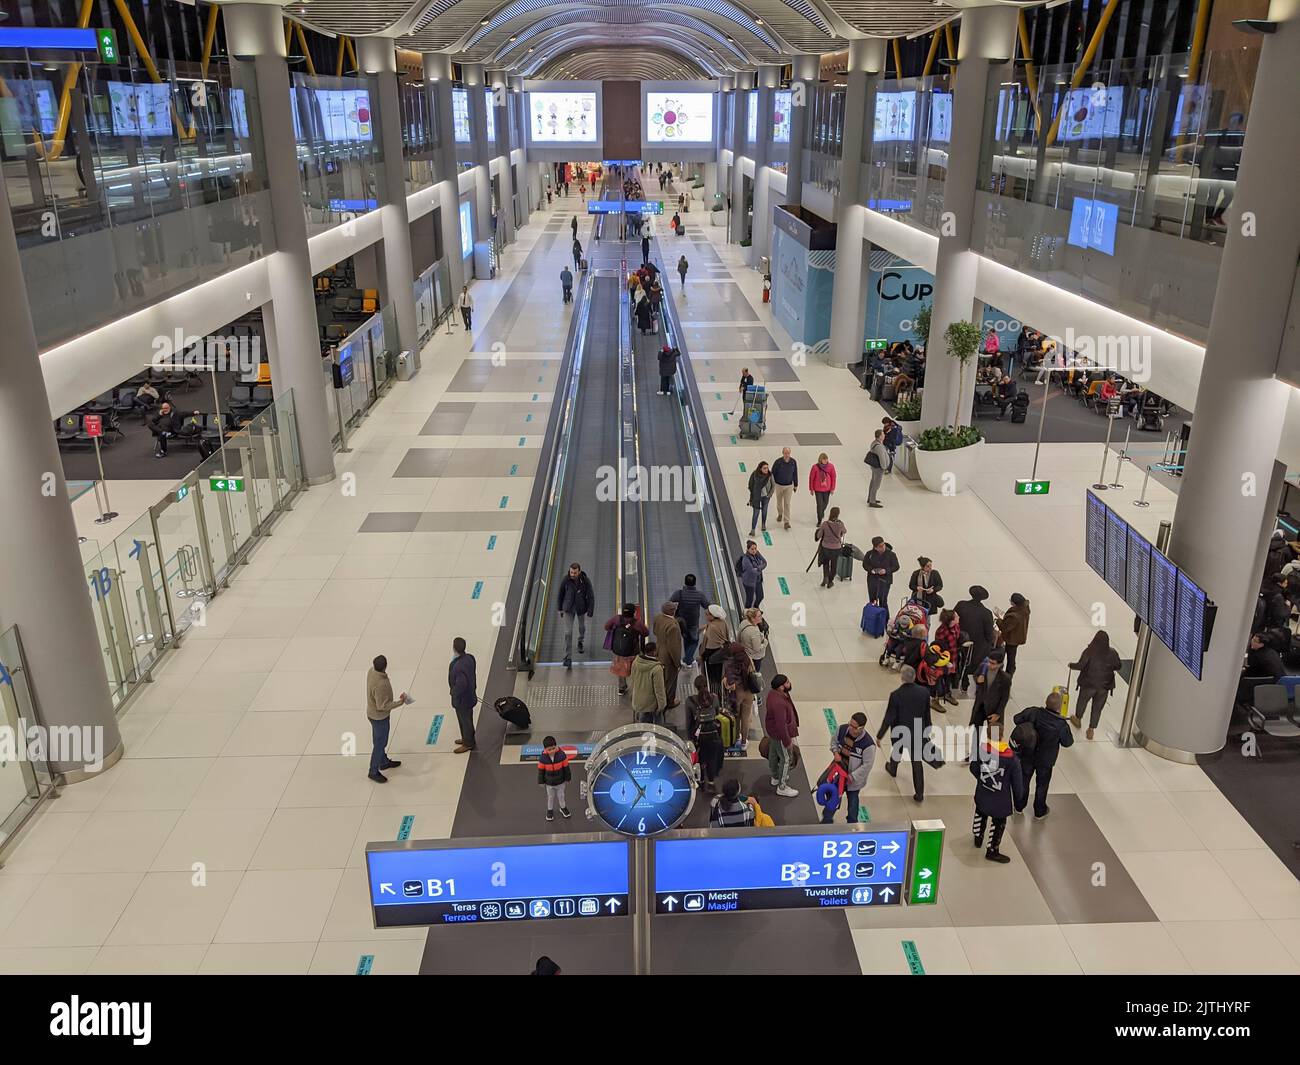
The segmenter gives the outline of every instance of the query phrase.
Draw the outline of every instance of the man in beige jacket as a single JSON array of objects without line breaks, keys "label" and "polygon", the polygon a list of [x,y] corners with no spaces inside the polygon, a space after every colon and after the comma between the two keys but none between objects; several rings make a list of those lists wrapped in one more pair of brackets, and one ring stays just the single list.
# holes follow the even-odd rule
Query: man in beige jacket
[{"label": "man in beige jacket", "polygon": [[390,728],[390,715],[392,710],[405,703],[408,697],[406,692],[394,699],[391,683],[386,673],[387,661],[385,656],[379,655],[373,661],[373,667],[367,675],[367,717],[371,723],[373,745],[368,777],[378,783],[386,783],[387,779],[381,770],[398,768],[402,762],[389,759],[386,750]]},{"label": "man in beige jacket", "polygon": [[681,625],[677,617],[678,604],[670,600],[664,603],[659,614],[652,621],[652,636],[657,646],[657,657],[664,669],[664,687],[668,701],[665,710],[671,710],[678,705],[678,678],[682,663],[684,647]]}]

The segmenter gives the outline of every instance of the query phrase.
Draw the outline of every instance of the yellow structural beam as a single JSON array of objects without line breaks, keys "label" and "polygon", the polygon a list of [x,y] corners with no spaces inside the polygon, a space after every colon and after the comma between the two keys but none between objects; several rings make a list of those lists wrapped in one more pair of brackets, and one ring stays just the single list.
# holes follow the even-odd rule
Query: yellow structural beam
[{"label": "yellow structural beam", "polygon": [[895,75],[897,79],[902,79],[901,60],[901,48],[899,39],[896,37],[892,39],[892,48],[895,67]]},{"label": "yellow structural beam", "polygon": [[1196,16],[1194,34],[1188,68],[1188,84],[1195,84],[1199,76],[1200,66],[1203,58],[1205,45],[1210,19],[1211,0],[1199,0]]},{"label": "yellow structural beam", "polygon": [[952,27],[952,23],[950,22],[943,25],[945,45],[948,60],[952,60],[956,59],[956,49]]},{"label": "yellow structural beam", "polygon": [[211,54],[215,36],[220,8],[214,4],[209,9],[208,18],[205,30],[201,62],[202,76],[206,77],[210,64]]},{"label": "yellow structural beam", "polygon": [[[1070,87],[1071,91],[1079,88],[1095,56],[1113,15],[1118,7],[1120,0],[1108,0],[1097,26],[1071,78]],[[1061,119],[1065,111],[1065,100],[1057,107],[1056,113],[1048,133],[1046,142],[1049,147],[1056,139]]]},{"label": "yellow structural beam", "polygon": [[1036,135],[1041,129],[1041,120],[1040,105],[1038,97],[1038,83],[1036,70],[1032,61],[1032,52],[1024,12],[1022,8],[1018,13],[1018,31],[1021,53],[1026,61],[1026,80],[1031,102],[1035,113],[1035,131]]},{"label": "yellow structural beam", "polygon": [[334,73],[336,77],[342,76],[344,59],[346,36],[340,35],[338,39],[338,44],[335,69]]},{"label": "yellow structural beam", "polygon": [[[34,135],[34,141],[39,156],[49,160],[57,159],[62,155],[71,114],[71,93],[82,68],[81,61],[74,61],[69,64],[60,96],[59,112],[55,136],[49,145],[45,144],[38,130]],[[86,29],[89,23],[95,0],[82,0],[78,18],[77,28]]]},{"label": "yellow structural beam", "polygon": [[298,23],[294,23],[297,39],[302,50],[306,61],[307,70],[310,75],[314,76],[316,73],[302,26]]},{"label": "yellow structural beam", "polygon": [[930,46],[922,73],[922,77],[928,77],[932,72],[934,63],[937,56],[939,41],[939,33],[937,29],[933,34]]},{"label": "yellow structural beam", "polygon": [[349,36],[346,40],[347,51],[354,71],[359,71],[360,67],[352,39]]}]

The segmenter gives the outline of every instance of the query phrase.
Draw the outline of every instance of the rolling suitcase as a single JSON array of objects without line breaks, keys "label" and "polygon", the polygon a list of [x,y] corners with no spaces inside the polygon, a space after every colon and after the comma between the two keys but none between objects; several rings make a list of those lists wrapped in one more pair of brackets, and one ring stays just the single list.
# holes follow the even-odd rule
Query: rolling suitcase
[{"label": "rolling suitcase", "polygon": [[588,261],[585,257],[580,260],[580,272],[586,272],[588,269]]},{"label": "rolling suitcase", "polygon": [[849,551],[842,550],[837,560],[836,575],[839,580],[852,580],[853,568],[854,559]]},{"label": "rolling suitcase", "polygon": [[889,618],[888,610],[884,607],[869,603],[863,607],[861,622],[861,630],[866,634],[874,638],[883,637]]},{"label": "rolling suitcase", "polygon": [[684,225],[678,224],[676,232],[678,236],[685,236],[685,230]]},{"label": "rolling suitcase", "polygon": [[531,716],[526,704],[521,700],[512,696],[504,696],[495,701],[494,708],[500,717],[510,724],[522,729],[531,728]]}]

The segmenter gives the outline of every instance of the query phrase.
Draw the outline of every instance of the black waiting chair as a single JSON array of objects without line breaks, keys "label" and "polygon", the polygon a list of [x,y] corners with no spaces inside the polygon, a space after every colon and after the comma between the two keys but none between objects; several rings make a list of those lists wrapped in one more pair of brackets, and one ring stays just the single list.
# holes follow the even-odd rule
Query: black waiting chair
[{"label": "black waiting chair", "polygon": [[113,390],[102,393],[86,404],[82,409],[84,412],[94,414],[103,414],[112,410],[114,406],[115,398]]},{"label": "black waiting chair", "polygon": [[253,386],[246,384],[236,384],[232,388],[228,398],[228,409],[236,418],[248,417],[253,411],[251,400],[253,390]]},{"label": "black waiting chair", "polygon": [[1247,718],[1252,729],[1276,738],[1292,740],[1300,739],[1300,711],[1289,702],[1287,687],[1278,683],[1263,683],[1256,686],[1245,709]]},{"label": "black waiting chair", "polygon": [[274,400],[273,387],[268,385],[258,385],[253,387],[251,399],[252,413],[256,414],[272,404]]},{"label": "black waiting chair", "polygon": [[61,446],[71,446],[75,444],[89,444],[91,439],[84,431],[82,415],[75,413],[70,413],[63,416],[55,422],[56,441]]}]

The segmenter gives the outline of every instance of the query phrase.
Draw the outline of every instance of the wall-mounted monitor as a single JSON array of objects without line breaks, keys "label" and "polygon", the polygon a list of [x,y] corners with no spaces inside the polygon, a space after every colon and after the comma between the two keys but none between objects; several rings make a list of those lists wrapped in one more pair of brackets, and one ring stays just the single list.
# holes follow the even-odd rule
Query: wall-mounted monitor
[{"label": "wall-mounted monitor", "polygon": [[1122,87],[1104,87],[1098,86],[1070,90],[1065,98],[1064,111],[1059,124],[1058,139],[1063,142],[1079,140],[1096,140],[1120,137],[1123,114],[1124,91]]},{"label": "wall-mounted monitor", "polygon": [[528,111],[529,117],[528,140],[534,144],[597,144],[600,138],[598,118],[598,93],[593,90],[578,91],[529,91],[528,96]]},{"label": "wall-mounted monitor", "polygon": [[154,137],[171,136],[173,129],[171,114],[171,84],[108,82],[108,90],[113,133],[118,136]]},{"label": "wall-mounted monitor", "polygon": [[370,107],[368,91],[361,89],[312,89],[309,96],[318,117],[320,134],[327,143],[342,143],[372,140],[374,134],[373,117]]},{"label": "wall-mounted monitor", "polygon": [[711,144],[714,139],[714,108],[715,94],[711,92],[688,92],[647,90],[645,98],[646,118],[645,132],[647,144]]},{"label": "wall-mounted monitor", "polygon": [[485,111],[486,139],[489,144],[494,144],[496,140],[494,94],[492,88],[488,88],[484,90],[485,100]]},{"label": "wall-mounted monitor", "polygon": [[1081,248],[1100,251],[1108,255],[1114,255],[1119,211],[1118,205],[1099,200],[1076,196],[1072,205],[1068,243]]},{"label": "wall-mounted monitor", "polygon": [[1186,85],[1181,88],[1176,105],[1173,124],[1170,132],[1172,136],[1195,136],[1201,132],[1205,119],[1205,108],[1208,101],[1206,85]]},{"label": "wall-mounted monitor", "polygon": [[951,92],[933,91],[930,96],[930,118],[929,139],[930,143],[947,143],[951,140],[953,105],[953,96]]},{"label": "wall-mounted monitor", "polygon": [[773,109],[773,120],[772,143],[789,144],[791,133],[792,94],[789,89],[774,92]]},{"label": "wall-mounted monitor", "polygon": [[748,94],[747,109],[747,132],[746,141],[748,145],[756,145],[758,138],[758,116],[759,94],[757,90],[750,90]]},{"label": "wall-mounted monitor", "polygon": [[909,141],[915,137],[916,91],[909,90],[894,92],[879,92],[876,96],[874,127],[874,142]]},{"label": "wall-mounted monitor", "polygon": [[37,130],[44,136],[51,136],[55,133],[58,114],[58,105],[54,84],[47,80],[15,80],[9,86],[17,108],[18,120],[23,131]]},{"label": "wall-mounted monitor", "polygon": [[455,142],[459,144],[469,144],[472,139],[468,90],[461,88],[454,88],[452,92],[453,127]]},{"label": "wall-mounted monitor", "polygon": [[460,232],[462,258],[468,258],[473,255],[474,247],[474,225],[473,206],[469,200],[459,202]]}]

